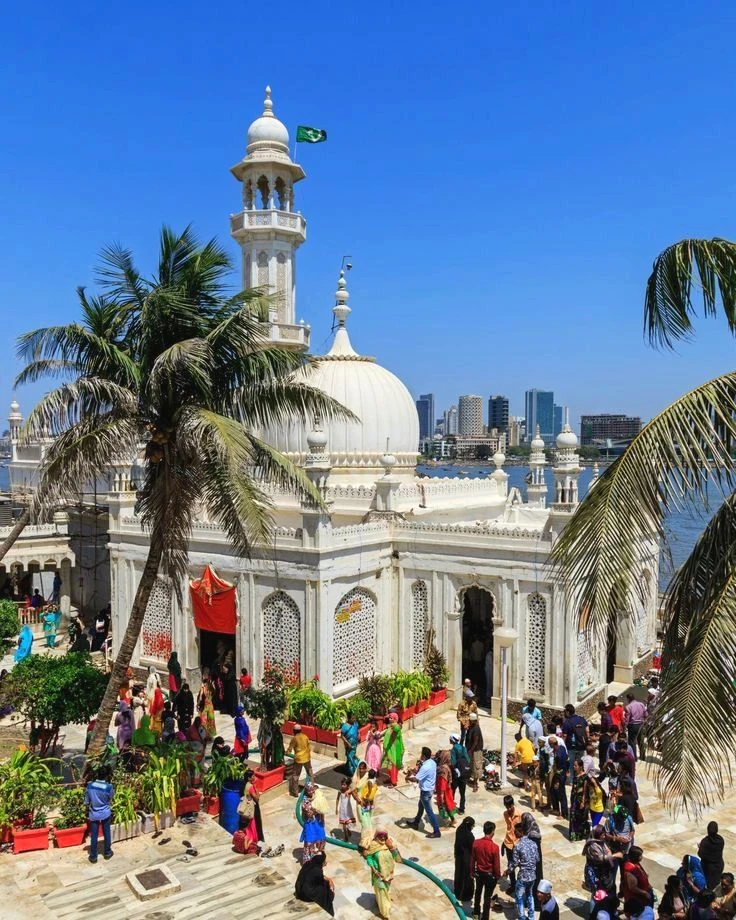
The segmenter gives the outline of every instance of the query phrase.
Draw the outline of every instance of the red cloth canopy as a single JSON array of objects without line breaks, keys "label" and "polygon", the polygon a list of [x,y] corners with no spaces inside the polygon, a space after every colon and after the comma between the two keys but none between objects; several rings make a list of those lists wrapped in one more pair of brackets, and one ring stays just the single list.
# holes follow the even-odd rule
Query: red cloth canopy
[{"label": "red cloth canopy", "polygon": [[195,625],[201,630],[234,635],[236,631],[236,617],[235,586],[219,578],[213,569],[207,564],[200,579],[190,581],[190,592]]}]

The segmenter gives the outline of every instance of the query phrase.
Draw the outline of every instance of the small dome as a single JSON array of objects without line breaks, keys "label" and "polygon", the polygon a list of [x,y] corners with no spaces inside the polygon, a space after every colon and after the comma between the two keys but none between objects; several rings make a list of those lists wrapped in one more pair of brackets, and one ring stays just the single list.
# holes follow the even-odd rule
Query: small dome
[{"label": "small dome", "polygon": [[322,453],[326,447],[328,442],[327,434],[320,428],[315,428],[307,435],[307,442],[310,452],[314,454]]},{"label": "small dome", "polygon": [[275,152],[289,157],[289,135],[286,126],[277,118],[273,114],[273,106],[270,87],[266,87],[266,95],[263,114],[252,122],[247,132],[247,154],[252,157],[261,157]]},{"label": "small dome", "polygon": [[535,436],[532,440],[530,445],[532,450],[537,452],[545,450],[545,442],[541,437],[539,424],[538,426],[537,424]]},{"label": "small dome", "polygon": [[575,449],[578,445],[578,439],[577,437],[568,424],[565,424],[559,435],[557,436],[556,443],[558,449]]}]

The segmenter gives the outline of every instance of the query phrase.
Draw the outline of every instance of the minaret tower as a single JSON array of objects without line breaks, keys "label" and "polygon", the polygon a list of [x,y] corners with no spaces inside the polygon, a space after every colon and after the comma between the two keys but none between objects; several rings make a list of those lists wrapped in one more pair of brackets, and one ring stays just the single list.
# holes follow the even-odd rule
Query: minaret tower
[{"label": "minaret tower", "polygon": [[546,503],[547,487],[544,471],[546,465],[545,442],[541,437],[539,424],[537,425],[535,437],[531,442],[531,452],[529,458],[530,473],[527,488],[528,503],[544,508]]},{"label": "minaret tower", "polygon": [[300,212],[294,211],[294,185],[306,176],[301,167],[293,162],[289,155],[289,137],[286,126],[274,116],[270,87],[266,87],[263,113],[248,128],[246,156],[230,170],[242,184],[243,209],[231,217],[231,234],[241,247],[243,260],[243,289],[259,287],[274,297],[270,317],[270,339],[281,346],[306,350],[309,344],[309,327],[296,321],[296,250],[306,239],[306,223]]},{"label": "minaret tower", "polygon": [[569,410],[565,408],[565,422],[561,431],[556,440],[557,449],[555,463],[553,470],[555,494],[552,508],[557,511],[573,512],[578,503],[578,479],[581,472],[580,459],[577,453],[578,439],[569,424]]},{"label": "minaret tower", "polygon": [[8,419],[12,454],[12,460],[17,462],[17,450],[20,439],[23,422],[23,417],[18,403],[14,398],[11,403]]}]

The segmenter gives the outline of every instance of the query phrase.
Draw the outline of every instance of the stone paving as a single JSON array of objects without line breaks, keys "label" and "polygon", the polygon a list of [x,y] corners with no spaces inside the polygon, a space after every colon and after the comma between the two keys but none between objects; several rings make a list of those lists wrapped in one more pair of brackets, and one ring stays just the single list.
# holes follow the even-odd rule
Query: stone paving
[{"label": "stone paving", "polygon": [[[94,894],[118,886],[121,878],[133,865],[152,865],[159,853],[155,842],[146,837],[116,845],[115,859],[92,867],[77,850],[0,857],[0,903],[12,905],[13,913],[0,912],[1,916],[20,920],[58,916],[95,916],[85,911],[54,915],[47,899],[55,888],[85,883]],[[708,820],[717,819],[726,842],[726,866],[732,870],[736,861],[736,801],[731,797],[725,804],[700,816],[697,821],[682,815],[673,818],[657,800],[652,783],[645,775],[637,775],[645,823],[638,828],[636,838],[645,851],[644,865],[657,892],[661,895],[666,877],[676,869],[685,853],[696,851]],[[398,789],[380,788],[374,824],[385,827],[394,837],[405,860],[416,859],[446,882],[452,883],[454,830],[444,830],[440,841],[396,824],[415,815],[418,795],[415,785],[405,783],[402,775]],[[566,822],[536,813],[543,835],[544,875],[553,882],[562,914],[587,916],[587,901],[581,888],[582,872],[581,843],[567,841]],[[285,854],[273,860],[246,859],[262,872],[276,872],[290,883],[281,887],[284,905],[289,901],[300,863],[299,827],[294,816],[294,799],[284,795],[266,802],[263,807],[264,831],[268,845],[285,844]],[[363,920],[376,914],[367,868],[356,852],[328,845],[328,874],[334,879],[337,894],[335,904],[337,920]],[[393,887],[394,907],[391,920],[416,920],[427,917],[453,919],[456,913],[434,885],[414,871],[399,865]],[[448,746],[448,736],[458,726],[452,710],[407,733],[406,766],[416,760],[423,744],[433,749]],[[226,893],[234,881],[231,859],[235,859],[228,844],[208,839],[207,845],[222,848],[220,857],[212,850],[209,871],[200,886],[212,899],[218,886]],[[477,829],[488,818],[503,826],[501,794],[481,790],[476,794],[469,792],[466,813],[475,817]],[[338,759],[316,755],[313,760],[320,785],[324,785],[328,801],[333,804],[341,776]],[[500,747],[501,721],[481,713],[481,723],[486,747]],[[197,865],[195,860],[183,867],[193,880],[186,890],[201,903]],[[65,741],[66,750],[77,748],[83,736],[83,727],[69,726]],[[197,832],[216,834],[221,842],[223,833],[207,818],[200,815]],[[218,728],[227,741],[232,739],[232,721],[218,715]],[[529,806],[526,794],[510,787],[523,811]],[[516,915],[509,898],[503,895],[504,913],[511,920]],[[243,896],[254,910],[248,879],[243,875]],[[106,914],[112,916],[153,917],[153,904],[149,912]],[[337,817],[328,816],[327,829],[339,837]],[[221,917],[241,915],[205,911],[204,916]],[[507,740],[512,746],[514,726],[507,725]],[[267,916],[278,917],[274,904]],[[222,872],[217,872],[217,860],[221,858]],[[174,862],[175,874],[183,865]]]}]

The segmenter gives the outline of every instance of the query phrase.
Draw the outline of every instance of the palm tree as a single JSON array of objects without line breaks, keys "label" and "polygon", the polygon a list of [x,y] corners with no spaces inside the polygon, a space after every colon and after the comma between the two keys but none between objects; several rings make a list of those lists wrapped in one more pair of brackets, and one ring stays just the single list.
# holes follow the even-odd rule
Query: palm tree
[{"label": "palm tree", "polygon": [[[722,796],[731,779],[730,756],[736,737],[733,717],[736,670],[736,509],[734,448],[736,443],[736,372],[730,372],[700,385],[671,404],[645,426],[622,455],[611,464],[581,504],[552,551],[552,562],[585,614],[578,625],[589,627],[603,643],[610,623],[635,604],[643,550],[654,539],[666,548],[664,520],[670,510],[691,506],[701,511],[714,487],[720,504],[684,565],[677,572],[666,590],[661,697],[646,730],[660,745],[661,757],[655,773],[661,798],[674,807],[698,808]],[[736,332],[736,243],[717,239],[680,241],[663,251],[656,259],[645,292],[645,332],[651,344],[668,349],[692,336],[698,289],[706,319],[723,310],[731,333]]]},{"label": "palm tree", "polygon": [[117,246],[103,250],[98,279],[103,290],[99,309],[109,310],[107,333],[91,342],[78,325],[38,330],[21,338],[20,351],[27,362],[19,383],[48,374],[69,377],[32,409],[23,434],[28,440],[43,434],[54,438],[44,461],[31,513],[40,518],[66,501],[84,484],[105,473],[114,462],[130,461],[141,449],[144,471],[136,508],[150,536],[148,555],[102,704],[89,754],[100,752],[118,693],[138,639],[151,589],[160,571],[169,576],[178,594],[187,570],[188,546],[196,505],[201,504],[213,520],[218,520],[238,554],[248,555],[254,545],[269,540],[272,504],[260,483],[274,482],[317,504],[321,498],[304,472],[257,436],[256,431],[297,420],[354,416],[326,395],[309,386],[303,373],[310,358],[267,344],[264,330],[270,301],[258,290],[227,296],[226,281],[231,268],[229,257],[213,240],[201,246],[189,227],[178,236],[165,226],[161,233],[157,275],[147,280],[137,269],[130,252]]}]

